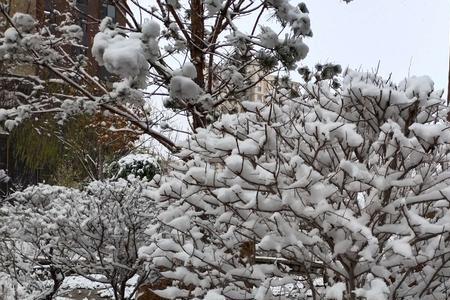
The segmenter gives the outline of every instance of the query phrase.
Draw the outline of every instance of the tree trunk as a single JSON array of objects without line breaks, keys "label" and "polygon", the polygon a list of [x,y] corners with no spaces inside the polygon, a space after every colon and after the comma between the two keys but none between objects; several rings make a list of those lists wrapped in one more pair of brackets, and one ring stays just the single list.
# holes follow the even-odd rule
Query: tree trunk
[{"label": "tree trunk", "polygon": [[[205,63],[205,55],[204,51],[206,48],[206,44],[204,38],[204,8],[202,0],[192,0],[191,5],[191,31],[192,29],[191,38],[192,44],[190,49],[192,62],[196,68],[197,76],[194,81],[203,89],[205,88],[205,81],[204,74],[206,66]],[[206,126],[206,118],[203,114],[201,107],[197,107],[193,110],[192,108],[193,124],[194,129]]]},{"label": "tree trunk", "polygon": [[117,296],[118,296],[116,300],[122,300],[126,299],[125,294],[126,284],[126,280],[125,282],[121,282],[118,287]]},{"label": "tree trunk", "polygon": [[52,300],[56,294],[62,284],[64,280],[64,275],[60,269],[56,267],[52,266],[50,266],[50,271],[51,278],[53,281],[53,285],[51,289],[38,297],[36,300]]},{"label": "tree trunk", "polygon": [[191,58],[193,63],[196,68],[197,73],[197,77],[195,81],[201,88],[205,87],[204,77],[205,67],[205,60],[204,49],[206,48],[204,38],[204,10],[202,0],[192,0],[191,11],[191,21],[192,31],[191,38],[192,42],[191,49]]},{"label": "tree trunk", "polygon": [[[449,55],[449,64],[448,81],[447,98],[447,105],[450,105],[450,52]],[[447,119],[450,121],[450,115],[448,115]]]}]

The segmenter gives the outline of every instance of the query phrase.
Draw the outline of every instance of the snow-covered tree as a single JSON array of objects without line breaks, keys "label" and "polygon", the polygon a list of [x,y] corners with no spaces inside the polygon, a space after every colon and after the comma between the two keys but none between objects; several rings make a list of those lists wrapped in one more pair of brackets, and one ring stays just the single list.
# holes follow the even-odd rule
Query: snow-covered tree
[{"label": "snow-covered tree", "polygon": [[327,64],[306,78],[315,78],[305,84],[298,98],[286,97],[282,88],[265,103],[243,102],[245,112],[224,116],[206,128],[197,130],[183,145],[180,155],[185,158],[169,176],[156,176],[153,183],[159,191],[154,197],[163,212],[158,217],[159,222],[149,229],[154,241],[140,251],[142,256],[172,284],[155,292],[164,298],[237,299],[299,299],[309,294],[314,299],[446,299],[450,296],[449,283],[450,256],[448,244],[450,224],[449,197],[450,172],[447,167],[450,142],[449,125],[441,91],[436,91],[429,77],[411,77],[396,85],[373,74],[347,70],[340,79],[335,76],[341,68]]},{"label": "snow-covered tree", "polygon": [[[151,135],[171,152],[179,150],[174,142],[157,128],[163,120],[150,115],[148,101],[162,96],[166,97],[165,104],[179,114],[185,115],[192,128],[204,127],[218,116],[223,103],[233,103],[237,105],[246,92],[267,74],[280,68],[293,69],[296,62],[304,58],[309,50],[302,38],[312,35],[307,7],[302,3],[296,6],[286,0],[244,1],[233,0],[219,1],[209,1],[195,0],[188,3],[173,0],[157,1],[154,6],[143,5],[138,1],[113,1],[118,13],[126,15],[127,27],[114,24],[111,18],[105,18],[99,25],[99,32],[95,37],[92,49],[88,49],[99,65],[120,78],[110,90],[108,85],[86,71],[87,60],[84,55],[72,56],[73,48],[83,49],[80,43],[83,32],[69,12],[49,12],[61,22],[54,24],[55,18],[50,18],[40,25],[31,15],[20,13],[10,16],[6,4],[0,4],[0,11],[8,27],[0,40],[0,55],[5,75],[1,78],[11,86],[21,86],[12,89],[8,95],[13,103],[9,109],[0,109],[0,120],[5,128],[11,129],[25,118],[36,117],[43,112],[56,114],[57,119],[64,120],[74,114],[85,112],[91,113],[102,110],[125,118],[134,129]],[[266,26],[259,27],[262,15],[270,13],[279,21],[282,30],[276,31]],[[247,33],[237,25],[244,20],[255,20]],[[75,1],[70,1],[71,11],[81,14]],[[143,16],[149,19],[141,22]],[[54,92],[49,92],[49,85]]]},{"label": "snow-covered tree", "polygon": [[[138,249],[144,245],[146,238],[144,234],[145,229],[154,219],[157,212],[151,199],[147,195],[148,183],[130,175],[129,180],[121,179],[114,181],[94,181],[82,190],[46,185],[33,186],[11,195],[0,209],[0,247],[2,254],[0,261],[1,271],[6,272],[31,294],[42,290],[37,299],[53,299],[64,279],[64,274],[77,274],[91,280],[109,284],[113,291],[114,299],[125,299],[125,289],[127,281],[135,275],[140,275],[140,281],[146,280],[149,273],[138,258]],[[47,270],[49,279],[54,283],[45,290],[45,284],[37,274],[39,269]],[[92,276],[97,273],[103,276]]]}]

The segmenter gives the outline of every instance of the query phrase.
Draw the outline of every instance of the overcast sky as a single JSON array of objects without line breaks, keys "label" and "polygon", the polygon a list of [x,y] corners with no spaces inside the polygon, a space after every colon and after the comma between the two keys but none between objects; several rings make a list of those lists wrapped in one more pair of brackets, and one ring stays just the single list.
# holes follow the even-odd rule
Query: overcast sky
[{"label": "overcast sky", "polygon": [[310,52],[304,63],[311,66],[318,62],[335,62],[347,66],[369,70],[376,67],[380,60],[382,74],[388,74],[392,71],[395,81],[407,76],[410,67],[410,75],[430,75],[435,82],[437,88],[447,88],[449,58],[450,0],[356,0],[348,4],[338,0],[304,0],[309,9],[314,36],[306,41],[310,48]]},{"label": "overcast sky", "polygon": [[[375,69],[380,61],[380,74],[387,77],[391,72],[393,80],[400,81],[409,75],[429,75],[435,82],[436,89],[447,88],[449,64],[450,30],[450,0],[355,0],[347,4],[341,0],[302,0],[309,8],[314,36],[305,40],[310,48],[309,56],[302,63],[312,67],[318,62],[323,63],[330,62],[339,63],[344,67],[359,68],[366,70]],[[263,24],[267,26],[275,23],[267,17]],[[239,29],[244,30],[252,22],[247,23],[243,21],[239,25],[245,27]],[[143,0],[150,4],[154,4],[153,0]],[[291,0],[293,4],[301,2],[300,0]]]}]

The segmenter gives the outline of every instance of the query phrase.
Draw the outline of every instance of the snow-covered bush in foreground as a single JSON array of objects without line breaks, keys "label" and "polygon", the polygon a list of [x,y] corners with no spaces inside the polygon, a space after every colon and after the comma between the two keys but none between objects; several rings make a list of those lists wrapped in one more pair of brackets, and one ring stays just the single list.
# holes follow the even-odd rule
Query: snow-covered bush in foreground
[{"label": "snow-covered bush in foreground", "polygon": [[[290,285],[298,287],[300,296],[312,293],[313,298],[385,300],[390,299],[446,299],[450,296],[449,281],[450,256],[448,243],[450,227],[448,154],[450,135],[442,93],[433,89],[433,82],[427,77],[412,77],[396,85],[372,74],[347,71],[341,81],[322,80],[306,84],[299,98],[286,97],[282,88],[268,103],[244,102],[244,113],[222,116],[218,121],[194,134],[183,146],[181,154],[185,159],[170,176],[156,176],[153,181],[159,188],[158,205],[163,212],[158,217],[160,223],[149,228],[153,242],[141,249],[140,254],[162,276],[172,280],[172,285],[156,292],[165,298],[246,299],[275,299],[293,297],[284,288]],[[329,78],[320,72],[313,78]],[[323,279],[324,288],[313,285]]]},{"label": "snow-covered bush in foreground", "polygon": [[[41,288],[37,270],[48,270],[50,279],[54,281],[53,287],[44,291],[43,295],[53,295],[64,279],[64,273],[76,273],[94,281],[101,280],[112,287],[115,299],[124,299],[126,282],[138,273],[143,281],[147,274],[138,258],[137,251],[145,241],[144,230],[154,219],[156,212],[153,203],[147,194],[148,182],[130,176],[128,180],[120,179],[116,181],[96,181],[89,184],[84,190],[80,190],[44,185],[34,186],[10,196],[0,209],[0,247],[2,254],[0,260],[3,272],[7,272],[21,284],[33,292]],[[101,277],[89,276],[92,274],[101,274]]]}]

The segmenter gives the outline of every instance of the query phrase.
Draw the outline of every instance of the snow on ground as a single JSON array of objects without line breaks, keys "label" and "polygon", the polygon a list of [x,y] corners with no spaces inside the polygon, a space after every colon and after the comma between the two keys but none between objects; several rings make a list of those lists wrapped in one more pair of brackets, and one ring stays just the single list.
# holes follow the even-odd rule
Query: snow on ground
[{"label": "snow on ground", "polygon": [[[67,276],[65,279],[55,300],[83,300],[106,299],[113,299],[113,293],[112,289],[109,284],[107,284],[90,280],[81,276]],[[128,281],[128,285],[129,285],[126,289],[126,296],[128,297],[132,293],[137,282],[138,277],[134,276]],[[101,280],[105,278],[101,275],[95,275],[90,275],[96,280]]]},{"label": "snow on ground", "polygon": [[[278,297],[285,296],[294,297],[297,299],[312,299],[312,291],[309,289],[305,291],[305,286],[302,282],[306,281],[300,277],[294,277],[295,283],[283,283],[284,279],[280,279],[280,286],[272,287],[272,291],[274,296],[280,296]],[[313,284],[318,291],[324,288],[324,283],[322,278],[313,278]],[[274,279],[272,283],[274,283],[276,279]]]}]

